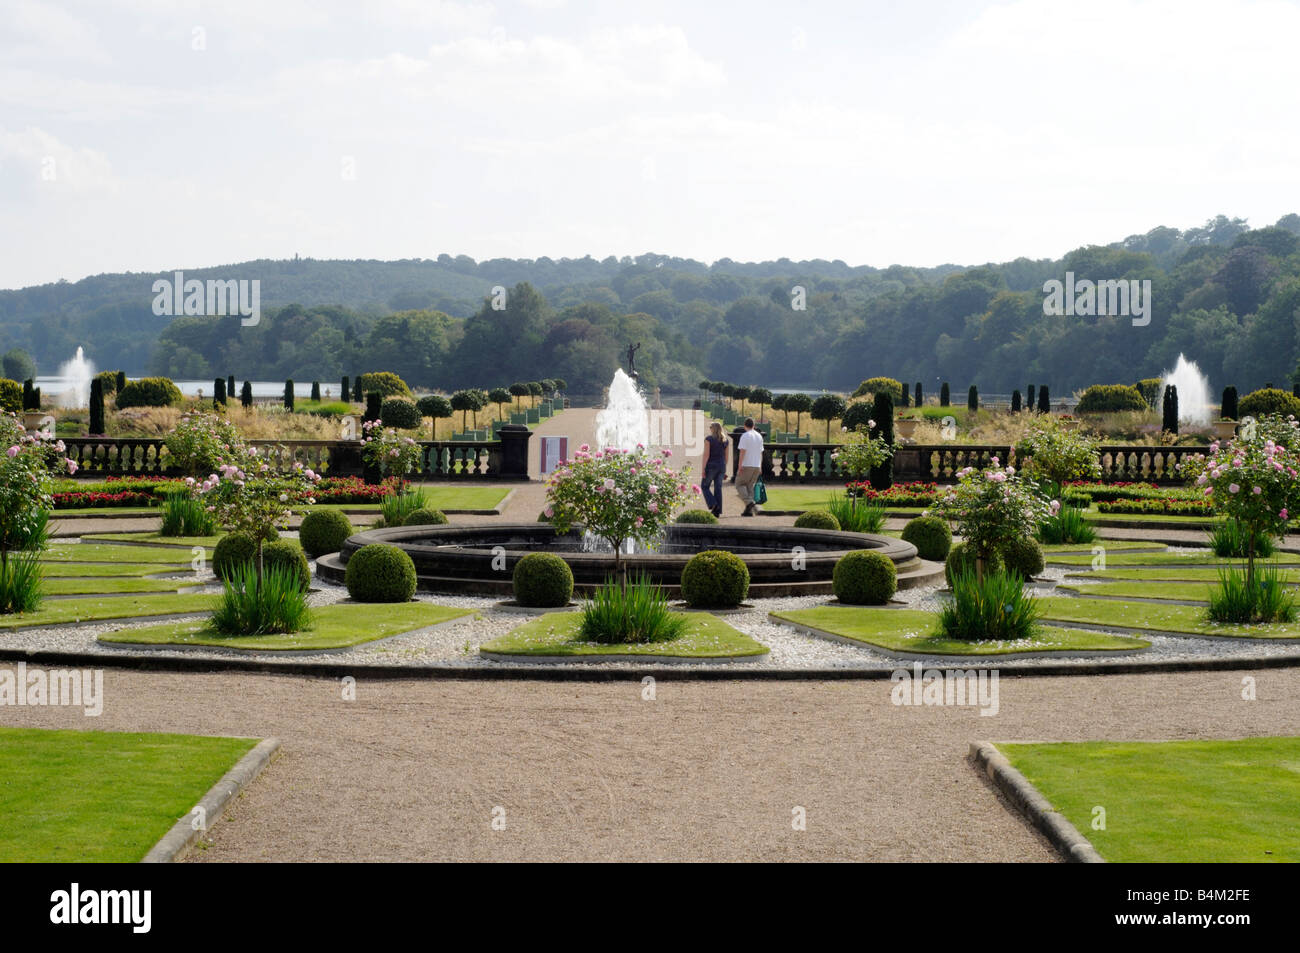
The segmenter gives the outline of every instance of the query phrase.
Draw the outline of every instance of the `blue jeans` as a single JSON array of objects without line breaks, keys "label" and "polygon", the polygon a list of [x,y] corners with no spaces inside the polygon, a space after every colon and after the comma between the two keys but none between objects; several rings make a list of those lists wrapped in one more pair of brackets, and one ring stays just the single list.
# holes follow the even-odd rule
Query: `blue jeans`
[{"label": "blue jeans", "polygon": [[702,494],[707,507],[711,511],[721,509],[722,501],[722,490],[725,467],[709,467],[705,469],[701,485]]}]

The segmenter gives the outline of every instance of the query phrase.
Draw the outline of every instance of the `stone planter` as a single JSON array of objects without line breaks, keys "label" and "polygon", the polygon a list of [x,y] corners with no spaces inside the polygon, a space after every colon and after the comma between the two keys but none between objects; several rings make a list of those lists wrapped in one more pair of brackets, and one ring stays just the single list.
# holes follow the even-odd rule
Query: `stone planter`
[{"label": "stone planter", "polygon": [[1215,420],[1212,425],[1215,438],[1220,440],[1225,439],[1229,439],[1235,436],[1237,425],[1237,421],[1231,420]]},{"label": "stone planter", "polygon": [[1080,420],[1074,419],[1062,419],[1060,422],[1062,429],[1068,431],[1073,431],[1077,430],[1081,427],[1082,423]]},{"label": "stone planter", "polygon": [[25,411],[23,415],[23,424],[28,432],[45,429],[52,435],[55,431],[55,418],[43,411]]},{"label": "stone planter", "polygon": [[914,419],[901,419],[896,421],[895,426],[895,432],[897,436],[905,439],[909,439],[913,437],[919,422]]}]

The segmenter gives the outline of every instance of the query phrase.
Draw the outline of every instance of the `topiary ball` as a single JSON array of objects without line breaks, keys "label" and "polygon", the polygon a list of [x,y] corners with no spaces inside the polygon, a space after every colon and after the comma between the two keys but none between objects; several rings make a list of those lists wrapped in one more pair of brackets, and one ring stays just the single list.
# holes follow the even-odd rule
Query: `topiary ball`
[{"label": "topiary ball", "polygon": [[276,566],[295,572],[301,590],[305,591],[310,587],[311,575],[310,563],[301,545],[293,540],[284,539],[263,543],[263,570]]},{"label": "topiary ball", "polygon": [[440,525],[449,523],[447,517],[439,510],[425,507],[421,507],[410,512],[403,521],[402,526],[427,525]]},{"label": "topiary ball", "polygon": [[840,602],[855,605],[885,605],[897,590],[897,575],[893,562],[881,553],[870,550],[857,550],[845,554],[835,565],[833,575],[833,591]]},{"label": "topiary ball", "polygon": [[720,521],[710,512],[703,509],[690,509],[681,513],[675,518],[675,522],[679,524],[716,524]]},{"label": "topiary ball", "polygon": [[1014,540],[1001,547],[1000,554],[1007,571],[1019,576],[1026,581],[1043,572],[1045,567],[1045,559],[1043,551],[1037,540],[1027,537]]},{"label": "topiary ball", "polygon": [[415,402],[403,397],[389,397],[381,402],[380,419],[383,426],[399,429],[412,429],[422,426],[422,415]]},{"label": "topiary ball", "polygon": [[513,573],[513,589],[516,602],[523,606],[545,608],[565,606],[570,602],[574,587],[574,580],[571,569],[563,559],[551,553],[536,552],[526,555],[516,563]]},{"label": "topiary ball", "polygon": [[700,608],[733,608],[741,604],[747,595],[750,582],[749,569],[740,557],[731,552],[719,550],[707,550],[692,556],[683,569],[680,582],[683,597],[690,606]]},{"label": "topiary ball", "polygon": [[222,580],[231,579],[231,572],[235,567],[254,560],[256,555],[256,541],[249,535],[242,533],[231,533],[219,540],[214,549],[212,563],[213,572]]},{"label": "topiary ball", "polygon": [[344,542],[356,531],[345,513],[339,510],[331,509],[309,511],[302,521],[299,532],[300,543],[307,554],[314,558],[341,550]]},{"label": "topiary ball", "polygon": [[903,540],[910,543],[916,547],[919,557],[927,560],[942,561],[946,559],[952,546],[952,532],[946,520],[936,516],[921,516],[908,521],[901,534]]},{"label": "topiary ball", "polygon": [[[954,571],[959,567],[974,572],[976,567],[974,552],[964,543],[956,543],[951,548],[945,563],[945,576],[948,586],[952,587]],[[996,551],[985,561],[985,573],[995,573],[1003,570],[1003,563],[1000,555]]]},{"label": "topiary ball", "polygon": [[416,589],[417,579],[415,567],[409,555],[395,546],[384,544],[369,544],[362,547],[350,557],[346,565],[345,584],[351,597],[360,602],[405,602],[410,600]]},{"label": "topiary ball", "polygon": [[840,531],[841,526],[837,518],[830,511],[820,510],[811,510],[803,513],[795,520],[794,527],[803,528]]}]

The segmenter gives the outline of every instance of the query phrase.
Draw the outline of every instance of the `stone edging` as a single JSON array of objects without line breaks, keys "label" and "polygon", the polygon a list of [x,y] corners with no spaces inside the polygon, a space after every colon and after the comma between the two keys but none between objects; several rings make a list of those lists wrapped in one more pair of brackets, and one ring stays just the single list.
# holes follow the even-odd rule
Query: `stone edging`
[{"label": "stone edging", "polygon": [[[268,738],[259,742],[207,792],[196,807],[202,808],[206,819],[213,820],[220,816],[226,804],[256,777],[270,761],[281,745],[279,738]],[[174,863],[183,858],[204,831],[193,827],[192,812],[180,818],[143,858],[141,863]]]},{"label": "stone edging", "polygon": [[479,649],[480,657],[498,662],[517,663],[528,665],[548,664],[553,665],[578,665],[608,662],[646,662],[671,665],[698,664],[748,663],[759,661],[766,657],[769,651],[745,656],[723,656],[709,657],[638,654],[527,655],[495,652]]},{"label": "stone edging", "polygon": [[990,741],[971,743],[970,756],[976,765],[1030,822],[1037,829],[1062,853],[1067,861],[1078,863],[1106,863],[1089,840],[1080,833],[1065,817],[1055,810],[1038,789],[1026,779]]}]

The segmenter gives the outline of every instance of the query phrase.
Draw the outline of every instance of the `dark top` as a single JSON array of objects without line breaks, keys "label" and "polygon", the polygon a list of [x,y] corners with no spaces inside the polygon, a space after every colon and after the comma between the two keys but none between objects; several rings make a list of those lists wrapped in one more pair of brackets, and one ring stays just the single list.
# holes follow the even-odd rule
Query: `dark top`
[{"label": "dark top", "polygon": [[725,438],[719,438],[711,435],[706,438],[707,455],[705,463],[705,469],[721,468],[725,470],[727,453],[727,442]]}]

